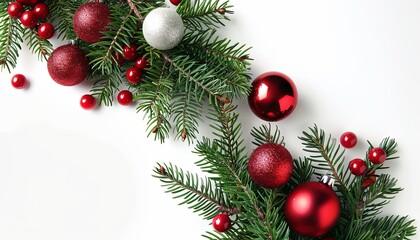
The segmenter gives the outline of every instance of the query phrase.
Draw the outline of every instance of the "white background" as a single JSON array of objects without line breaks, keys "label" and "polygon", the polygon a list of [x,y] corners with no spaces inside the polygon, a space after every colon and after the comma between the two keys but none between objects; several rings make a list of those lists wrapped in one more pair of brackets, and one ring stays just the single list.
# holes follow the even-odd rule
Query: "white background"
[{"label": "white background", "polygon": [[[127,240],[150,239],[200,239],[200,234],[212,227],[184,206],[179,206],[151,175],[156,162],[171,162],[196,172],[193,162],[198,158],[190,152],[194,147],[180,142],[168,141],[164,145],[147,138],[142,114],[136,114],[135,107],[122,107],[117,104],[110,108],[102,107],[94,111],[83,111],[79,105],[80,96],[89,91],[89,86],[63,87],[56,84],[49,77],[45,63],[40,63],[24,47],[17,68],[12,72],[25,74],[31,83],[27,90],[15,90],[10,83],[11,74],[3,72],[0,76],[0,239],[9,240]],[[354,131],[359,137],[358,147],[347,152],[346,160],[363,156],[367,138],[377,145],[383,137],[392,136],[398,140],[401,159],[388,164],[390,173],[399,179],[399,185],[406,188],[386,209],[384,214],[409,215],[413,218],[420,219],[418,207],[419,157],[419,131],[420,27],[420,2],[416,0],[355,0],[351,1],[319,0],[286,1],[282,0],[248,1],[232,0],[235,12],[230,23],[220,34],[254,47],[250,52],[255,60],[251,66],[254,77],[266,71],[280,71],[290,76],[296,83],[299,93],[299,106],[292,115],[278,124],[286,138],[287,146],[295,157],[303,155],[297,135],[315,123],[336,137],[348,130]],[[247,132],[252,126],[262,123],[250,111],[245,101],[238,101],[247,142],[251,141]],[[207,122],[203,122],[201,132],[208,132]]]}]

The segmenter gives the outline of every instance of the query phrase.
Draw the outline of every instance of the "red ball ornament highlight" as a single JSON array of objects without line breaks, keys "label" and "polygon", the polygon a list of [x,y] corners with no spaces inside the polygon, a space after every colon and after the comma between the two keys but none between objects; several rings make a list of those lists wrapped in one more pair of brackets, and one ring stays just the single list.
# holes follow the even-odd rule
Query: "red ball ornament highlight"
[{"label": "red ball ornament highlight", "polygon": [[28,82],[25,76],[21,74],[16,74],[12,77],[11,82],[12,86],[17,89],[22,89],[26,87]]},{"label": "red ball ornament highlight", "polygon": [[296,107],[298,99],[298,95],[296,87],[293,81],[289,77],[282,73],[276,72],[267,72],[256,78],[252,84],[252,88],[248,100],[249,105],[254,114],[260,118],[267,121],[278,121],[284,119],[292,113]]},{"label": "red ball ornament highlight", "polygon": [[59,84],[65,86],[71,86],[76,85],[80,83],[87,77],[89,70],[89,64],[84,52],[78,47],[70,44],[59,47],[53,51],[47,63],[48,71],[52,79]]},{"label": "red ball ornament highlight", "polygon": [[138,53],[137,50],[136,46],[133,44],[128,45],[130,46],[124,46],[123,51],[124,56],[126,60],[134,60],[137,56]]},{"label": "red ball ornament highlight", "polygon": [[294,189],[288,196],[285,203],[285,218],[292,230],[303,236],[310,237],[319,237],[325,234],[335,226],[340,214],[340,203],[336,194],[332,189],[332,188],[320,182],[307,182],[301,184]]},{"label": "red ball ornament highlight", "polygon": [[231,226],[231,221],[228,215],[229,214],[224,213],[216,215],[213,219],[212,224],[215,230],[216,230],[219,232],[224,232],[228,230]]},{"label": "red ball ornament highlight", "polygon": [[40,19],[44,19],[48,17],[50,12],[48,6],[44,3],[39,3],[35,5],[33,9],[34,14]]},{"label": "red ball ornament highlight", "polygon": [[293,159],[289,151],[284,147],[278,144],[274,143],[266,143],[256,148],[252,153],[249,159],[248,166],[248,171],[252,180],[262,187],[272,189],[277,188],[287,183],[290,178],[292,174],[293,168]]},{"label": "red ball ornament highlight", "polygon": [[365,173],[367,169],[367,165],[365,161],[361,159],[357,158],[352,160],[351,160],[349,164],[349,168],[352,174],[357,175],[355,176],[360,176],[364,174]]},{"label": "red ball ornament highlight", "polygon": [[110,10],[108,6],[103,3],[99,2],[87,2],[79,7],[76,11],[73,17],[73,27],[75,32],[79,38],[87,43],[92,43],[99,42],[103,36],[102,32],[106,31],[106,28],[110,21]]},{"label": "red ball ornament highlight", "polygon": [[38,27],[38,34],[41,38],[45,39],[49,39],[54,35],[55,31],[55,30],[52,24],[47,22],[43,23]]},{"label": "red ball ornament highlight", "polygon": [[23,12],[20,18],[20,20],[23,26],[27,28],[31,28],[35,27],[38,22],[38,19],[36,15],[31,11],[27,10],[28,11]]},{"label": "red ball ornament highlight", "polygon": [[8,9],[8,13],[10,17],[15,18],[20,18],[23,13],[25,10],[21,3],[17,2],[13,2],[9,4]]},{"label": "red ball ornament highlight", "polygon": [[93,96],[89,94],[86,94],[81,97],[80,102],[81,107],[86,110],[92,110],[96,105],[96,100]]},{"label": "red ball ornament highlight", "polygon": [[368,157],[371,162],[375,164],[381,164],[385,161],[387,156],[385,151],[381,148],[377,147],[372,149],[371,149],[368,154]]},{"label": "red ball ornament highlight", "polygon": [[146,58],[145,57],[141,57],[139,58],[135,61],[134,65],[137,69],[142,70],[146,68],[147,66],[148,68],[148,62]]},{"label": "red ball ornament highlight", "polygon": [[137,84],[141,81],[142,75],[141,71],[138,69],[134,67],[132,67],[128,69],[126,73],[126,79],[132,84]]},{"label": "red ball ornament highlight", "polygon": [[122,90],[118,95],[117,97],[118,101],[121,105],[126,106],[130,105],[133,101],[133,95],[130,91],[126,90]]},{"label": "red ball ornament highlight", "polygon": [[346,132],[341,135],[340,140],[341,145],[346,148],[350,148],[354,147],[357,143],[357,136],[352,132]]}]

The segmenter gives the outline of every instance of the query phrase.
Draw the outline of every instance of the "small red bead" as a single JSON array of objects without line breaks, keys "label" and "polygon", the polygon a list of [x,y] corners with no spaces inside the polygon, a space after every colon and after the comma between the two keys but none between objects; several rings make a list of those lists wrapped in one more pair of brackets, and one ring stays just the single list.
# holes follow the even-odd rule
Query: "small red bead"
[{"label": "small red bead", "polygon": [[40,19],[44,19],[48,17],[50,12],[48,6],[44,3],[39,3],[35,5],[33,9],[34,14]]},{"label": "small red bead", "polygon": [[352,160],[351,160],[349,164],[349,168],[352,173],[353,174],[357,176],[361,176],[362,175],[366,172],[367,168],[367,166],[366,162],[361,159],[357,158]]},{"label": "small red bead", "polygon": [[9,16],[13,18],[20,18],[23,13],[25,10],[21,3],[17,2],[11,2],[13,3],[9,4],[8,9]]},{"label": "small red bead", "polygon": [[375,164],[381,164],[385,161],[387,156],[385,151],[381,148],[377,147],[372,149],[371,149],[368,154],[368,157],[371,162]]},{"label": "small red bead", "polygon": [[90,110],[94,108],[96,104],[96,100],[93,96],[89,94],[86,94],[81,97],[80,102],[81,107],[86,110]]},{"label": "small red bead", "polygon": [[31,28],[35,27],[38,21],[38,20],[35,14],[31,11],[26,11],[21,15],[20,19],[23,26],[27,28]]},{"label": "small red bead", "polygon": [[138,53],[137,50],[136,46],[134,44],[130,44],[130,46],[124,46],[123,51],[124,56],[126,60],[134,60],[136,57]]},{"label": "small red bead", "polygon": [[113,61],[119,64],[120,65],[121,65],[125,62],[125,58],[124,57],[121,53],[117,52],[114,52],[113,55],[114,58]]},{"label": "small red bead", "polygon": [[376,177],[374,176],[368,176],[367,178],[363,180],[361,186],[364,188],[371,186],[375,181],[376,183]]},{"label": "small red bead", "polygon": [[354,147],[357,143],[357,136],[352,132],[346,132],[342,134],[340,140],[341,145],[346,148],[350,148]]},{"label": "small red bead", "polygon": [[133,101],[133,95],[130,91],[126,90],[121,90],[123,91],[119,92],[118,97],[117,96],[118,101],[121,105],[126,106],[130,105]]},{"label": "small red bead", "polygon": [[52,24],[45,22],[46,23],[42,23],[38,28],[38,34],[41,38],[45,39],[49,39],[54,35],[55,31],[55,30]]},{"label": "small red bead", "polygon": [[183,0],[170,0],[171,3],[176,6],[180,4],[182,1]]},{"label": "small red bead", "polygon": [[133,84],[137,84],[141,81],[142,75],[141,71],[138,69],[134,67],[132,67],[128,69],[126,73],[126,77],[129,82]]},{"label": "small red bead", "polygon": [[27,85],[27,80],[25,76],[21,74],[15,74],[12,78],[11,82],[13,87],[17,89],[22,89],[26,87]]},{"label": "small red bead", "polygon": [[148,68],[148,62],[146,58],[145,57],[142,57],[138,58],[135,62],[134,66],[140,70],[142,70],[146,68],[147,66]]},{"label": "small red bead", "polygon": [[228,230],[231,226],[231,221],[228,215],[229,214],[224,213],[216,215],[213,219],[212,224],[215,230],[216,230],[219,232],[224,232]]}]

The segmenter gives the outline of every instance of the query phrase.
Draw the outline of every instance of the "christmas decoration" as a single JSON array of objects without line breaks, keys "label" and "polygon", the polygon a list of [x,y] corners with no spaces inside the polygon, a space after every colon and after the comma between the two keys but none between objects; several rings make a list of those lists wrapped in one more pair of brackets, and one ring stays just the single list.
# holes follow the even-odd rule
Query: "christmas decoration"
[{"label": "christmas decoration", "polygon": [[346,148],[353,148],[357,143],[357,136],[352,132],[346,132],[341,135],[340,140],[341,145]]},{"label": "christmas decoration", "polygon": [[135,45],[133,44],[128,45],[124,46],[123,50],[124,56],[126,60],[134,60],[136,57],[138,53]]},{"label": "christmas decoration", "polygon": [[118,97],[118,101],[121,105],[126,106],[130,105],[133,101],[133,96],[131,92],[127,90],[124,90],[120,92],[119,93],[117,97]]},{"label": "christmas decoration", "polygon": [[325,182],[307,182],[299,185],[289,194],[285,202],[285,218],[291,228],[296,232],[304,236],[313,237],[320,237],[332,229],[336,224],[340,214],[340,202],[335,192]]},{"label": "christmas decoration", "polygon": [[367,168],[366,162],[361,159],[358,158],[356,159],[351,160],[349,164],[349,168],[352,173],[353,174],[357,176],[361,176],[362,175],[366,172]]},{"label": "christmas decoration", "polygon": [[170,0],[171,3],[176,6],[180,4],[182,0]]},{"label": "christmas decoration", "polygon": [[219,232],[224,232],[228,230],[231,226],[231,221],[228,215],[229,214],[224,213],[216,215],[213,219],[212,224],[215,230],[216,230]]},{"label": "christmas decoration", "polygon": [[53,25],[47,22],[43,23],[38,27],[38,33],[39,37],[43,38],[44,39],[50,39],[54,34],[55,33]]},{"label": "christmas decoration", "polygon": [[294,110],[296,108],[298,97],[297,91],[294,82],[289,77],[284,74],[277,72],[267,72],[256,78],[252,84],[252,89],[248,99],[249,106],[255,115],[264,120],[269,121],[278,121],[283,119],[290,115]]},{"label": "christmas decoration", "polygon": [[27,85],[27,80],[25,76],[21,74],[15,74],[12,78],[11,82],[13,87],[17,89],[22,89],[26,87]]},{"label": "christmas decoration", "polygon": [[86,110],[91,110],[96,107],[96,102],[95,98],[91,95],[90,94],[86,94],[81,97],[80,102],[81,107]]},{"label": "christmas decoration", "polygon": [[33,11],[33,12],[37,17],[39,19],[44,19],[48,17],[49,15],[49,10],[48,6],[44,3],[38,3],[34,6]]},{"label": "christmas decoration", "polygon": [[181,41],[185,32],[185,28],[181,16],[171,9],[167,8],[157,8],[149,13],[146,17],[143,24],[143,32],[145,39],[149,45],[159,50],[166,50],[171,49],[178,45]]},{"label": "christmas decoration", "polygon": [[378,147],[374,148],[372,148],[369,152],[368,157],[371,162],[375,164],[381,164],[385,161],[387,157],[386,153],[382,148]]},{"label": "christmas decoration", "polygon": [[141,57],[139,58],[135,61],[135,65],[134,65],[137,69],[141,70],[145,69],[148,65],[148,62],[146,58],[145,57]]},{"label": "christmas decoration", "polygon": [[141,71],[135,67],[132,67],[128,69],[126,73],[126,77],[127,81],[131,83],[132,84],[137,84],[141,81],[142,75]]},{"label": "christmas decoration", "polygon": [[272,143],[266,143],[256,148],[252,153],[249,160],[248,165],[248,171],[252,179],[258,184],[263,187],[273,189],[282,186],[287,183],[290,178],[292,174],[293,168],[293,159],[291,155],[288,150],[284,147],[278,144]]},{"label": "christmas decoration", "polygon": [[38,21],[38,20],[35,14],[31,11],[27,10],[28,11],[23,12],[21,16],[20,15],[20,20],[23,26],[27,28],[31,28],[35,27]]},{"label": "christmas decoration", "polygon": [[76,85],[80,83],[87,77],[89,70],[89,65],[84,53],[81,49],[74,45],[68,44],[69,45],[64,45],[55,49],[48,60],[48,71],[52,79],[59,84],[66,86],[71,86]]},{"label": "christmas decoration", "polygon": [[15,18],[20,18],[23,13],[25,10],[21,3],[17,2],[12,2],[8,7],[8,12],[10,16],[10,17]]},{"label": "christmas decoration", "polygon": [[110,10],[108,6],[100,2],[87,2],[79,7],[75,13],[74,12],[73,23],[74,31],[80,39],[88,43],[95,43],[100,41],[106,28],[110,21]]}]

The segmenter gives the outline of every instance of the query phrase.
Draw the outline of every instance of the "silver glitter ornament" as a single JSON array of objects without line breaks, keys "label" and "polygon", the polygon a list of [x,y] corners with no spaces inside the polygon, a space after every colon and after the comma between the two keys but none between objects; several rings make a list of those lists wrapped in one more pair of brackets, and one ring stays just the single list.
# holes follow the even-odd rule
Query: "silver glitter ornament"
[{"label": "silver glitter ornament", "polygon": [[147,43],[151,46],[159,50],[166,50],[171,49],[178,45],[181,41],[183,37],[185,32],[185,28],[181,17],[174,10],[167,8],[158,8],[151,11],[146,17],[143,23],[143,34]]}]

